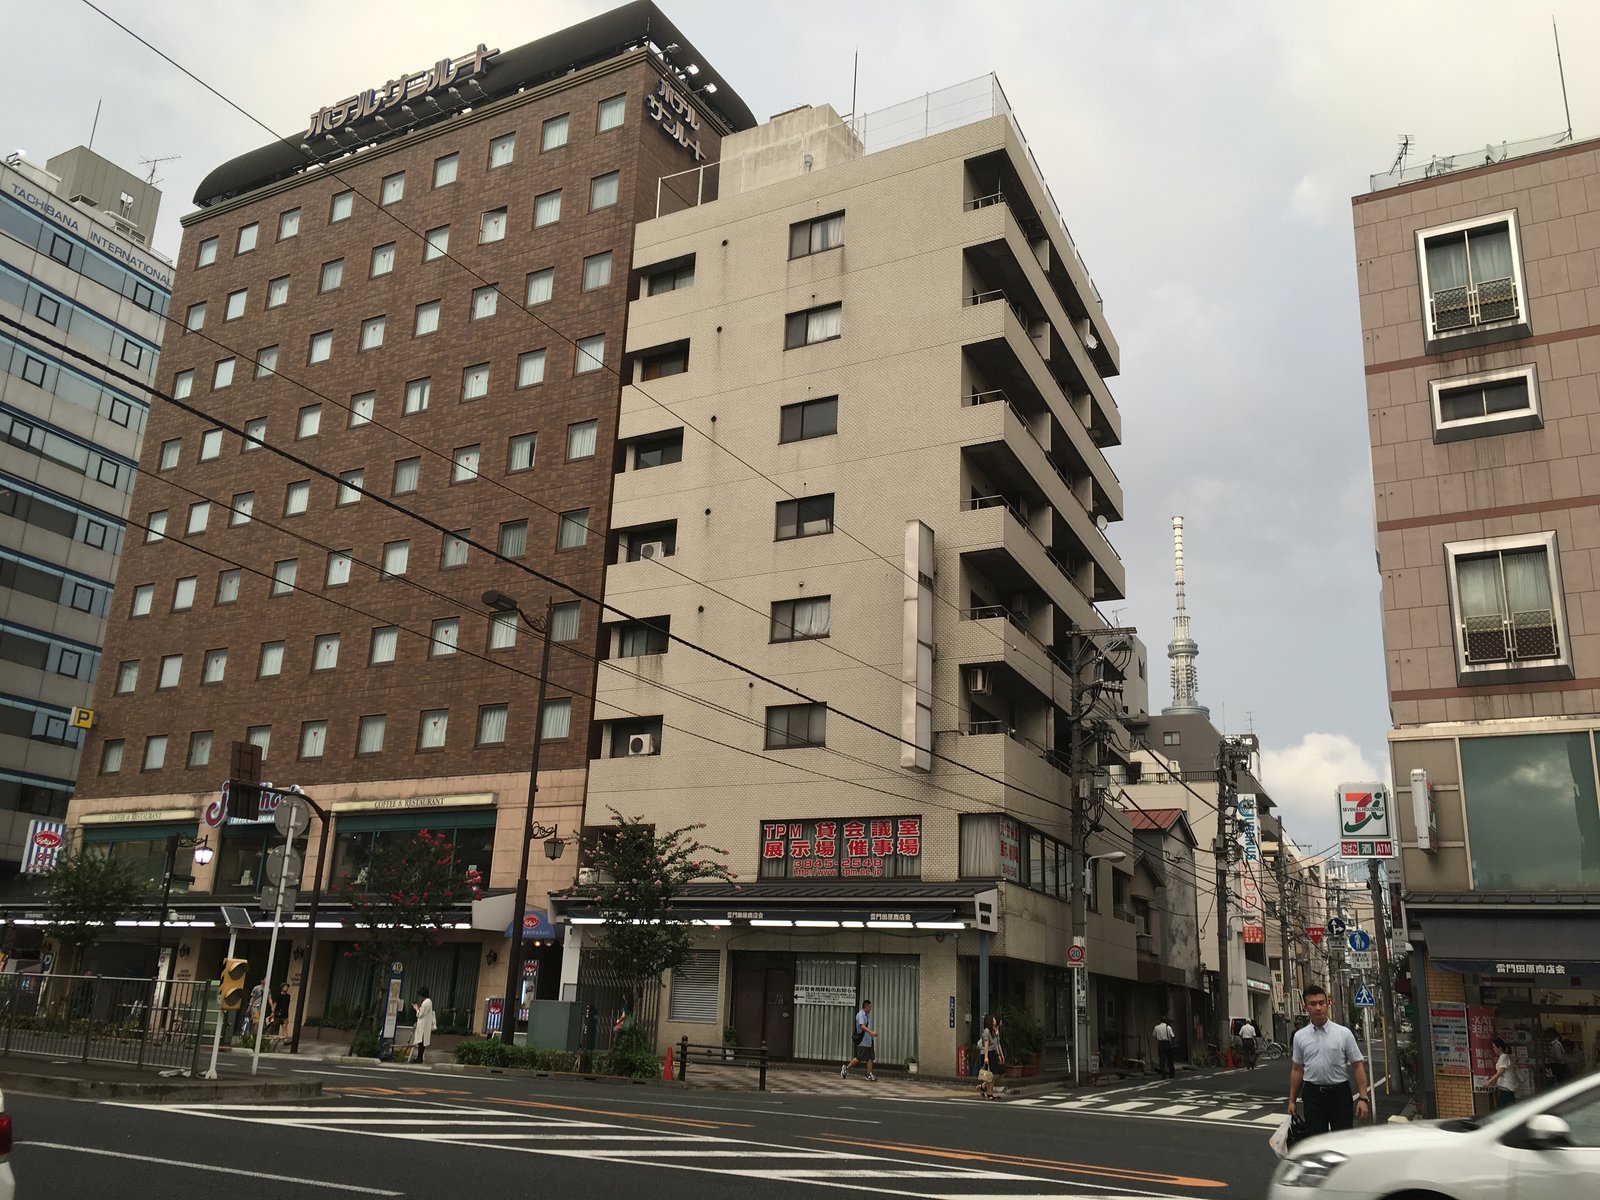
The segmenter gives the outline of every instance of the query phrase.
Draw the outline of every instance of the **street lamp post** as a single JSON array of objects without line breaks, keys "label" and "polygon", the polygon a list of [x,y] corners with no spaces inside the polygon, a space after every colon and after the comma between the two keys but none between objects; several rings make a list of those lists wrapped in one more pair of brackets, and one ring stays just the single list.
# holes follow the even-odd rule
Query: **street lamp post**
[{"label": "street lamp post", "polygon": [[163,980],[161,959],[164,948],[165,923],[170,903],[171,888],[174,881],[194,882],[193,874],[176,874],[176,861],[178,849],[193,849],[195,862],[200,865],[210,863],[213,852],[207,835],[172,834],[166,840],[162,893],[158,915],[154,966],[150,999],[145,1009],[139,1056],[139,1062],[142,1067],[145,1041],[147,1041],[154,1010],[159,1002]]},{"label": "street lamp post", "polygon": [[[1096,863],[1100,861],[1121,862],[1128,856],[1121,850],[1095,855],[1083,856],[1082,878],[1075,881],[1074,926],[1073,944],[1081,945],[1085,943],[1087,920],[1086,900]],[[1069,968],[1072,973],[1072,1011],[1071,1015],[1073,1076],[1074,1086],[1080,1082],[1080,1031],[1079,994],[1080,972],[1084,993],[1087,997],[1087,978],[1088,966],[1086,960],[1083,965]]]},{"label": "street lamp post", "polygon": [[514,905],[501,1031],[501,1041],[506,1045],[514,1045],[517,1014],[520,1010],[524,919],[526,910],[530,849],[535,838],[544,838],[546,856],[553,860],[560,859],[565,844],[558,836],[556,827],[537,824],[533,819],[543,737],[543,710],[545,702],[551,644],[550,631],[554,601],[549,601],[542,621],[536,621],[524,612],[514,598],[492,589],[483,594],[482,602],[495,612],[514,613],[531,629],[540,634],[543,642],[535,707],[529,782]]}]

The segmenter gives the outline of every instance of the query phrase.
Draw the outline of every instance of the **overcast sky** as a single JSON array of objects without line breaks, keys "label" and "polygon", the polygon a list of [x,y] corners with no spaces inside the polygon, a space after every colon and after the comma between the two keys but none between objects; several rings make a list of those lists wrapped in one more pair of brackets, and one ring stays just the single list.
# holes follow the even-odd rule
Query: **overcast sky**
[{"label": "overcast sky", "polygon": [[[743,0],[659,0],[663,8],[761,118],[805,102],[850,110],[852,55],[860,49],[859,111],[868,112],[990,71],[997,72],[1102,294],[1124,367],[1111,386],[1124,416],[1124,443],[1109,456],[1126,490],[1127,520],[1109,531],[1128,567],[1128,600],[1107,613],[1140,628],[1152,652],[1152,705],[1168,702],[1165,656],[1172,611],[1170,516],[1185,516],[1189,605],[1199,646],[1200,696],[1221,727],[1262,737],[1265,779],[1301,843],[1319,851],[1335,838],[1332,789],[1339,781],[1385,775],[1387,718],[1349,199],[1394,160],[1398,133],[1413,134],[1417,156],[1459,153],[1564,129],[1550,20],[1560,21],[1574,131],[1581,140],[1600,129],[1600,5],[1572,0],[1544,4],[1361,2],[1317,6],[1277,3],[816,0],[803,6]],[[298,133],[315,107],[483,43],[506,50],[613,6],[600,0],[390,0],[379,7],[294,0],[222,4],[209,0],[98,0],[101,6],[274,130]],[[198,180],[219,162],[266,142],[262,131],[77,0],[6,5],[13,55],[0,141],[38,161],[87,141],[98,98],[104,98],[94,149],[142,175],[138,159],[182,156],[157,168],[166,199],[155,246],[172,256]]]}]

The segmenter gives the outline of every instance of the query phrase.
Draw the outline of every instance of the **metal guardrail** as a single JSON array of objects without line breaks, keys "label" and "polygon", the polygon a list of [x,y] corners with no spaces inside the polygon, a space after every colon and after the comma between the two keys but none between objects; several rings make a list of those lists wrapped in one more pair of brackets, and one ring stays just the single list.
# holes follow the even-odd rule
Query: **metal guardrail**
[{"label": "metal guardrail", "polygon": [[208,1044],[220,1015],[214,1002],[215,980],[158,982],[145,978],[20,974],[0,976],[0,1055],[25,1054],[193,1073],[198,1071],[202,1044]]},{"label": "metal guardrail", "polygon": [[765,1091],[769,1056],[767,1044],[763,1042],[757,1047],[744,1047],[704,1044],[691,1044],[685,1034],[677,1044],[676,1077],[678,1082],[686,1082],[690,1060],[693,1054],[698,1054],[701,1066],[731,1065],[755,1068],[758,1072],[758,1090]]}]

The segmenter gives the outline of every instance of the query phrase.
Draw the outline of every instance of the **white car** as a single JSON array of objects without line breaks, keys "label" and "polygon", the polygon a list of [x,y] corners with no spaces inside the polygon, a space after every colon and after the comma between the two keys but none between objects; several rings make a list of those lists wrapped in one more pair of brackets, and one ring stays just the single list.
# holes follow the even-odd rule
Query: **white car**
[{"label": "white car", "polygon": [[1481,1118],[1395,1124],[1318,1136],[1298,1143],[1281,1162],[1270,1185],[1269,1200],[1476,1200],[1569,1200],[1600,1196],[1600,1075],[1591,1075]]}]

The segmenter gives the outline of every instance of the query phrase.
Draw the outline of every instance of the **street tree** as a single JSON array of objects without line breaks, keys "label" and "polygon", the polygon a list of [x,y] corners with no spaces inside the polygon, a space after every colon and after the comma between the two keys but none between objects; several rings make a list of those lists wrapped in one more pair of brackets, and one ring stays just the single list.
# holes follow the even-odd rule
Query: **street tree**
[{"label": "street tree", "polygon": [[44,905],[49,919],[44,933],[71,955],[61,966],[60,974],[76,974],[86,954],[104,932],[115,927],[115,922],[150,901],[154,885],[132,862],[112,856],[100,850],[82,849],[59,857],[56,866],[42,876]]}]

